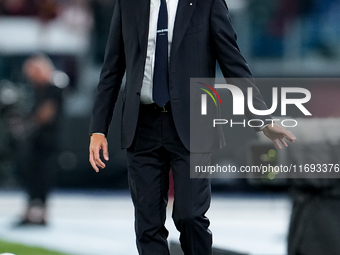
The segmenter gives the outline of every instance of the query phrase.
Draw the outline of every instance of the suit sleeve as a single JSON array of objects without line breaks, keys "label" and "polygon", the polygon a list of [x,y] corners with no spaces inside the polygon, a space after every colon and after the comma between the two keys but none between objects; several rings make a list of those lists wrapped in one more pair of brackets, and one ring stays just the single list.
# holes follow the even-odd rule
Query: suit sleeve
[{"label": "suit sleeve", "polygon": [[[253,87],[253,104],[256,109],[261,110],[266,110],[268,109],[258,89],[255,85],[251,72],[246,61],[240,52],[237,42],[237,37],[231,22],[228,9],[225,0],[213,0],[210,19],[211,35],[217,60],[219,64],[224,77],[229,81],[227,82],[239,87],[247,99],[247,87]],[[271,115],[258,116],[251,113],[245,104],[245,113],[248,119],[261,119],[267,124],[272,122],[265,121],[265,119],[272,119]],[[255,128],[256,132],[261,129]]]},{"label": "suit sleeve", "polygon": [[90,129],[90,133],[102,133],[107,136],[110,123],[111,123],[113,112],[118,96],[125,71],[126,66],[125,61],[124,47],[123,40],[120,1],[121,0],[116,0],[113,14],[106,48],[104,61],[100,76],[91,117]]}]

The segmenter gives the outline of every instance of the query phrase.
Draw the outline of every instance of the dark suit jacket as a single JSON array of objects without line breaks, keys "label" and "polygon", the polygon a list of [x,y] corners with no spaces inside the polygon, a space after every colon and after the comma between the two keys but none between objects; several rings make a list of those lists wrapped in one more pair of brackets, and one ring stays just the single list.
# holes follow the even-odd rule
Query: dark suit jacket
[{"label": "dark suit jacket", "polygon": [[[231,23],[227,6],[224,0],[179,0],[174,28],[169,67],[169,88],[173,117],[178,134],[185,147],[190,150],[190,78],[204,77],[209,78],[215,77],[216,61],[218,61],[224,77],[248,78],[249,82],[240,86],[246,95],[247,86],[253,86],[251,73],[245,60],[240,53],[236,41],[236,35]],[[150,0],[116,0],[105,57],[93,110],[90,133],[99,132],[107,134],[124,74],[126,71],[126,83],[123,98],[122,129],[122,148],[128,148],[132,143],[136,128],[139,110],[141,89],[147,50]],[[207,134],[202,138],[207,140],[201,148],[194,150],[199,152],[212,151],[216,146],[212,143],[213,139]],[[260,110],[267,108],[259,92],[255,86],[254,95],[254,107]],[[259,116],[254,116],[246,110],[247,118],[259,118]],[[269,117],[262,116],[261,120]]]}]

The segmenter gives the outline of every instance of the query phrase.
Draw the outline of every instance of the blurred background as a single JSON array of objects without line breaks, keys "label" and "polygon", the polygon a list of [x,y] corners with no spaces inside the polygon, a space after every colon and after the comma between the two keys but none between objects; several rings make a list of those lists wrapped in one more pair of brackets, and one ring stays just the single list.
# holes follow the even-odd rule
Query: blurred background
[{"label": "blurred background", "polygon": [[[88,162],[89,120],[96,87],[103,58],[113,7],[113,0],[0,0],[0,223],[6,230],[0,232],[0,238],[62,250],[74,254],[137,254],[134,247],[132,206],[129,202],[125,152],[120,150],[120,103],[119,99],[108,139],[109,143],[110,159],[106,169],[96,175]],[[301,141],[297,149],[281,154],[251,129],[234,129],[225,135],[229,145],[214,157],[215,163],[236,165],[270,163],[275,164],[297,162],[296,158],[288,155],[311,155],[304,163],[340,162],[339,137],[326,137],[327,133],[336,134],[340,127],[340,108],[338,97],[340,89],[336,80],[329,82],[329,78],[338,78],[340,71],[340,0],[227,0],[241,50],[256,78],[295,78],[294,86],[299,86],[298,78],[319,78],[328,79],[324,86],[314,86],[312,93],[313,101],[308,105],[314,117],[307,119],[301,118],[302,128],[293,130]],[[247,254],[287,255],[287,241],[292,202],[296,200],[296,186],[300,192],[302,187],[288,179],[281,179],[271,175],[260,178],[238,179],[212,179],[215,208],[210,218],[216,218],[223,230],[216,227],[216,245]],[[49,158],[49,165],[53,170],[53,191],[50,204],[50,240],[41,230],[34,230],[38,240],[33,235],[9,227],[19,216],[25,205],[26,196],[22,189],[23,149],[30,133],[27,128],[27,121],[36,107],[37,96],[23,71],[23,66],[27,58],[37,53],[46,55],[53,61],[54,69],[50,83],[59,88],[62,94],[62,101],[56,124],[58,145]],[[116,237],[109,231],[117,227],[116,216],[128,225],[128,239],[114,245],[108,240]],[[82,240],[90,239],[93,229],[99,226],[106,231],[97,230],[97,246],[84,245],[77,229],[80,225],[90,234],[86,237],[82,236]],[[265,83],[258,86],[271,106],[271,90],[266,89],[271,85]],[[103,217],[107,223],[90,220],[92,213]],[[303,189],[303,194],[310,194],[315,185],[308,183],[308,189]],[[65,241],[65,235],[77,243],[78,248]],[[265,233],[266,240],[254,241],[255,237]],[[302,113],[292,110],[291,117],[300,118]],[[249,248],[242,245],[245,237],[250,242]],[[320,125],[320,119],[327,119],[327,125]],[[318,183],[317,190],[321,192],[325,187]],[[232,212],[228,219],[224,218],[228,210]],[[83,214],[83,223],[76,215]],[[312,254],[305,251],[291,254]],[[333,184],[326,184],[327,188],[338,186]],[[313,157],[325,153],[324,158]],[[76,236],[79,240],[72,239],[71,232]],[[309,150],[317,144],[319,149]],[[69,229],[73,222],[78,224]],[[52,226],[60,226],[57,231]],[[224,233],[230,231],[236,235]],[[116,211],[121,206],[122,212]],[[245,222],[247,226],[240,227]]]}]

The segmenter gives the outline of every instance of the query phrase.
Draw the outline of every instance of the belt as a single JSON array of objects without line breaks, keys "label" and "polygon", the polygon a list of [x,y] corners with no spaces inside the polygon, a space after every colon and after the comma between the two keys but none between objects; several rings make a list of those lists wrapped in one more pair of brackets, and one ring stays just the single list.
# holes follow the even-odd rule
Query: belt
[{"label": "belt", "polygon": [[171,111],[171,107],[170,102],[168,102],[163,106],[161,107],[156,104],[157,103],[147,104],[141,104],[140,107],[140,111],[147,112],[169,112]]}]

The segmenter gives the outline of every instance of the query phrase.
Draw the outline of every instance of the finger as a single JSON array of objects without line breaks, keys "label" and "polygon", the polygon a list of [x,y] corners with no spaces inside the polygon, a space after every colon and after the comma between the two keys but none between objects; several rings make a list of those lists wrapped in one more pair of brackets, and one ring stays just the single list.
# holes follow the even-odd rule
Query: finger
[{"label": "finger", "polygon": [[96,172],[99,172],[99,170],[97,166],[96,165],[96,164],[94,160],[93,151],[90,150],[89,157],[90,155],[90,159],[89,160],[92,167]]},{"label": "finger", "polygon": [[277,139],[273,140],[274,144],[277,148],[277,149],[281,150],[282,148]]},{"label": "finger", "polygon": [[101,168],[102,169],[104,169],[106,166],[104,162],[99,158],[100,159],[98,159],[95,161],[97,166]]},{"label": "finger", "polygon": [[93,150],[94,160],[97,166],[103,169],[104,167],[105,169],[105,165],[100,158],[100,154],[99,153],[100,149],[99,147]]},{"label": "finger", "polygon": [[105,143],[103,145],[103,156],[106,161],[110,160],[109,159],[108,146],[108,145],[109,144]]},{"label": "finger", "polygon": [[296,137],[293,133],[289,131],[285,136],[285,138],[289,141],[293,143],[296,141]]},{"label": "finger", "polygon": [[288,147],[288,145],[284,139],[282,138],[279,139],[281,143],[284,147]]},{"label": "finger", "polygon": [[96,165],[102,169],[106,167],[105,163],[102,161],[99,155],[99,154],[95,156],[95,159]]}]

